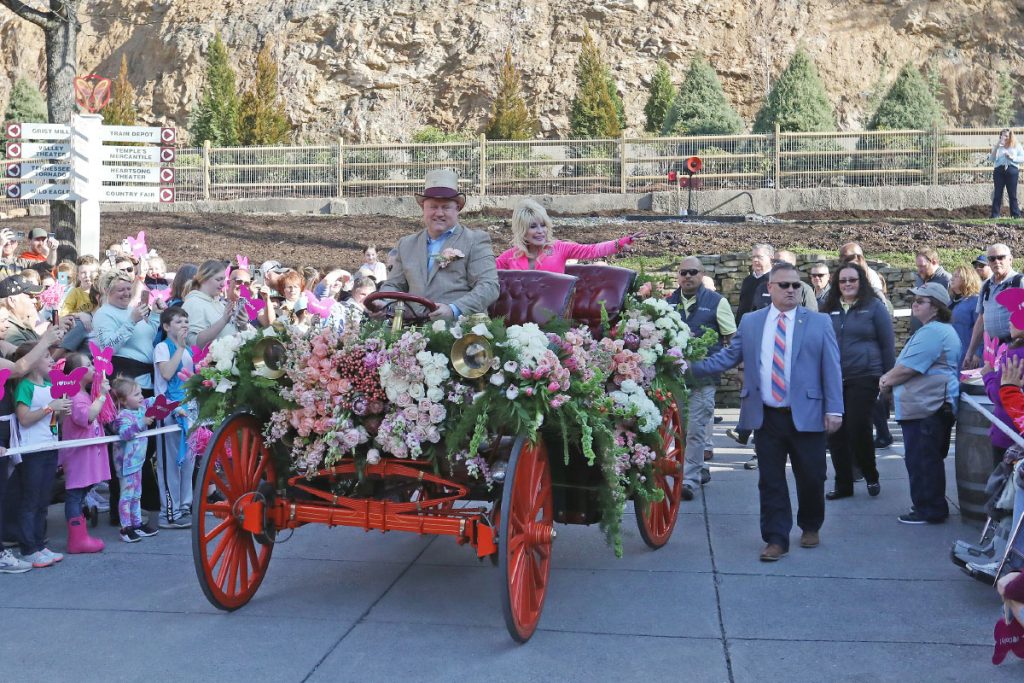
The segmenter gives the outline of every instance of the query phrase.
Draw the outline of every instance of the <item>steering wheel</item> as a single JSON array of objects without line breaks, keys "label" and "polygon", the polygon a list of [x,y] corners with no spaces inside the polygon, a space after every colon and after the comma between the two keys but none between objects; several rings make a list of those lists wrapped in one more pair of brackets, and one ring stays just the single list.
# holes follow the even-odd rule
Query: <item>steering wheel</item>
[{"label": "steering wheel", "polygon": [[[385,307],[381,304],[376,303],[383,300],[399,301],[417,304],[424,307],[427,311],[432,312],[438,309],[438,304],[430,300],[423,297],[405,292],[395,291],[387,291],[383,292],[375,292],[368,295],[363,302],[363,306],[372,314],[380,313]],[[411,315],[406,318],[412,322],[420,322],[429,319],[425,316],[413,316]]]}]

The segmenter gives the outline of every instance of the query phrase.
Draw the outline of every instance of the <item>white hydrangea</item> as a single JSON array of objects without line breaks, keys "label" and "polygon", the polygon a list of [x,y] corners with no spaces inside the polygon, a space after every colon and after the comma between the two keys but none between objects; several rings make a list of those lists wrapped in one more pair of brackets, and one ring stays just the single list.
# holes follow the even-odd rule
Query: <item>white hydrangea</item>
[{"label": "white hydrangea", "polygon": [[656,405],[645,393],[642,387],[632,380],[626,380],[621,383],[620,389],[609,394],[618,407],[628,413],[636,416],[639,430],[645,433],[654,432],[660,425],[662,416]]},{"label": "white hydrangea", "polygon": [[507,340],[506,345],[518,351],[523,365],[530,366],[536,366],[548,349],[548,338],[535,323],[527,323],[523,325],[512,326],[507,329]]}]

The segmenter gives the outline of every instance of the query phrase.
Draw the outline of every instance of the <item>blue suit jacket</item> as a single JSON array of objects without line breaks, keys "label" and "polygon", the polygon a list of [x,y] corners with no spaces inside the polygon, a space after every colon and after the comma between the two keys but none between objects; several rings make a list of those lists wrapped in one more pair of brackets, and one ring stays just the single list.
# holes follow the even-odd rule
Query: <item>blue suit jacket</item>
[{"label": "blue suit jacket", "polygon": [[[812,312],[799,305],[796,312],[792,343],[789,395],[795,429],[804,432],[824,432],[824,417],[825,413],[844,414],[842,378],[838,347],[832,324],[827,315]],[[741,409],[738,428],[750,431],[762,427],[764,406],[761,395],[761,345],[765,322],[772,307],[767,307],[743,316],[736,334],[729,345],[706,359],[694,362],[691,367],[694,376],[701,377],[720,373],[743,362],[744,366],[744,380],[741,392]]]}]

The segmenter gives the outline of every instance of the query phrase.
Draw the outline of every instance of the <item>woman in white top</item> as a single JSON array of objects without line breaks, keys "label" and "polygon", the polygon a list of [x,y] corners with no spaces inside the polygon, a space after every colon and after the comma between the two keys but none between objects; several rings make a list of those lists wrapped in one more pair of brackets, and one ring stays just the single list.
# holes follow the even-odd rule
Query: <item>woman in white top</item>
[{"label": "woman in white top", "polygon": [[1017,188],[1020,164],[1024,161],[1024,149],[1018,144],[1012,131],[1008,129],[1003,129],[1000,134],[998,143],[993,147],[990,158],[994,165],[993,177],[994,187],[990,217],[994,219],[1000,216],[1004,186],[1008,195],[1011,217],[1020,218],[1021,214],[1017,198]]},{"label": "woman in white top", "polygon": [[364,249],[364,262],[357,271],[357,275],[372,276],[378,285],[386,280],[388,276],[386,266],[378,260],[376,248],[373,244]]},{"label": "woman in white top", "polygon": [[219,260],[208,260],[201,264],[189,287],[182,306],[188,314],[189,326],[187,341],[189,345],[204,347],[216,339],[225,336],[233,335],[246,328],[249,324],[243,301],[237,300],[230,302],[224,299],[224,291],[227,263]]}]

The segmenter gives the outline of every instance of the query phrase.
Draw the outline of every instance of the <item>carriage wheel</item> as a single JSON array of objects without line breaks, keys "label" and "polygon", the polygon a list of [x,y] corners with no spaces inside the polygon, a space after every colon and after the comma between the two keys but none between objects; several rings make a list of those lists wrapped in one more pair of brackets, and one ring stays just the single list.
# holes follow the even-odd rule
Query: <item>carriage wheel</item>
[{"label": "carriage wheel", "polygon": [[501,502],[499,548],[499,565],[502,576],[502,603],[504,616],[509,633],[518,642],[526,642],[532,635],[540,619],[550,574],[551,548],[554,536],[551,474],[546,448],[541,440],[532,445],[522,436],[516,440],[506,471]]},{"label": "carriage wheel", "polygon": [[[253,415],[237,414],[226,420],[211,439],[202,461],[194,496],[197,508],[192,527],[193,555],[195,568],[204,594],[215,607],[225,610],[234,610],[246,604],[258,589],[266,573],[273,547],[272,543],[261,543],[267,540],[266,532],[258,538],[243,528],[240,513],[243,506],[273,489],[275,474],[270,455],[264,445],[259,423]],[[225,500],[210,502],[207,495],[212,484]]]},{"label": "carriage wheel", "polygon": [[682,472],[684,457],[685,441],[677,408],[674,404],[664,412],[663,423],[660,429],[665,445],[665,455],[654,464],[656,486],[664,493],[663,500],[643,505],[638,501],[636,505],[636,519],[640,534],[646,544],[653,549],[658,549],[664,546],[672,535],[679,511],[683,479]]}]

